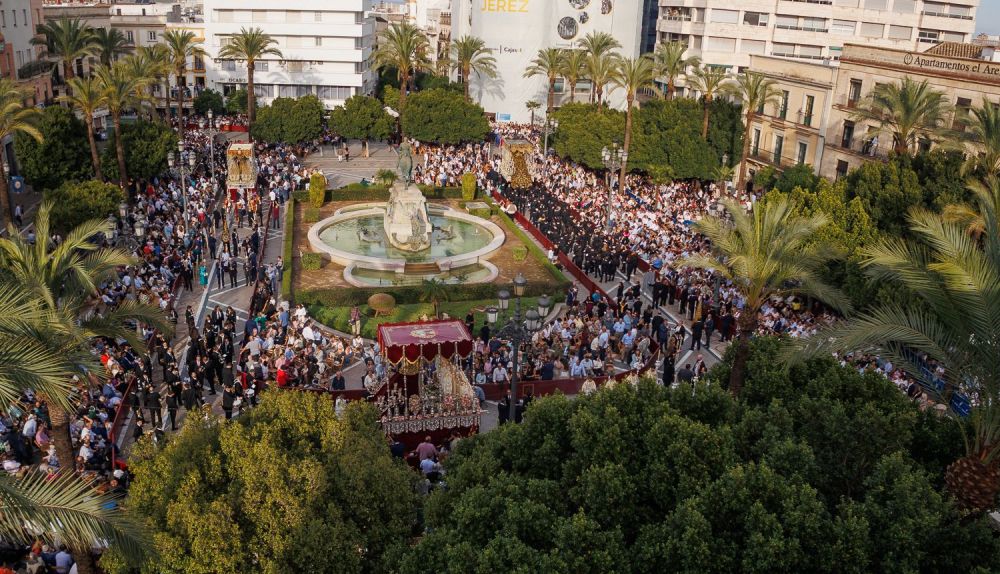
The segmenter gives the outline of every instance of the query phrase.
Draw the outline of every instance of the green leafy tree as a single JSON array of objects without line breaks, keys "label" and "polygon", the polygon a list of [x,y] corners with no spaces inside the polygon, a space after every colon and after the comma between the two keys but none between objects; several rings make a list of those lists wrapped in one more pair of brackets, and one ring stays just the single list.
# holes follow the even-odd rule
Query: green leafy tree
[{"label": "green leafy tree", "polygon": [[196,113],[200,115],[206,115],[210,109],[214,114],[219,115],[226,113],[226,107],[225,102],[221,94],[217,91],[210,89],[204,89],[193,99],[193,106]]},{"label": "green leafy tree", "polygon": [[[32,107],[27,107],[23,104],[28,95],[27,88],[19,86],[13,81],[8,78],[0,78],[0,140],[20,134],[26,135],[33,138],[39,143],[43,143],[43,133],[36,127],[40,114],[40,109]],[[13,221],[13,213],[11,207],[7,177],[0,177],[0,221],[6,224]],[[0,173],[2,173],[6,160],[6,153],[0,153]]]},{"label": "green leafy tree", "polygon": [[106,218],[110,215],[117,214],[119,206],[126,199],[124,193],[118,185],[89,180],[90,181],[66,181],[61,185],[45,192],[45,199],[52,202],[52,218],[55,223],[54,230],[64,235],[69,231],[86,221]]},{"label": "green leafy tree", "polygon": [[[122,125],[122,146],[125,151],[125,164],[131,177],[138,179],[149,179],[155,176],[162,175],[167,168],[167,155],[177,149],[177,134],[162,122],[139,121]],[[102,163],[105,174],[111,179],[119,178],[118,166],[116,157],[117,135],[112,132],[109,142],[102,155]]]},{"label": "green leafy tree", "polygon": [[285,141],[286,133],[285,127],[288,118],[293,112],[295,100],[291,98],[280,97],[272,100],[271,104],[260,109],[256,121],[251,125],[250,132],[252,137],[256,140],[274,143]]},{"label": "green leafy tree", "polygon": [[467,172],[461,177],[462,195],[464,200],[469,201],[475,199],[477,188],[477,183],[475,173]]},{"label": "green leafy tree", "polygon": [[317,172],[310,175],[309,186],[309,199],[310,203],[313,208],[321,208],[325,200],[327,185],[327,180],[323,173]]},{"label": "green leafy tree", "polygon": [[722,202],[732,220],[731,224],[721,217],[705,217],[696,224],[696,229],[711,241],[715,253],[711,255],[694,255],[683,259],[683,265],[712,271],[733,284],[745,302],[737,322],[736,348],[728,389],[738,397],[744,381],[746,365],[750,351],[750,340],[757,329],[760,311],[771,297],[801,293],[820,300],[839,310],[848,310],[852,307],[843,295],[823,281],[821,271],[834,254],[827,246],[809,242],[818,230],[827,223],[827,217],[820,213],[807,218],[796,215],[794,208],[785,198],[757,204],[749,215],[738,202],[727,199]]},{"label": "green leafy tree", "polygon": [[675,84],[678,77],[685,74],[688,68],[700,69],[700,59],[696,57],[684,57],[688,47],[686,43],[678,41],[671,41],[658,44],[654,53],[654,58],[658,75],[667,78],[663,97],[672,99],[676,89]]},{"label": "green leafy tree", "polygon": [[637,169],[651,173],[658,167],[669,167],[675,178],[686,179],[695,178],[704,180],[710,178],[713,170],[719,163],[719,155],[711,143],[701,138],[700,104],[688,98],[676,98],[672,100],[655,99],[645,102],[636,115],[635,141],[629,162]]},{"label": "green leafy tree", "polygon": [[979,148],[973,153],[969,153],[965,168],[967,172],[980,172],[985,175],[1000,175],[1000,106],[984,101],[980,107],[971,110],[971,116],[967,120],[967,139]]},{"label": "green leafy tree", "polygon": [[492,50],[487,48],[484,40],[475,36],[465,35],[453,41],[451,46],[452,62],[452,67],[461,73],[465,98],[471,102],[470,91],[470,81],[473,73],[490,78],[497,77],[496,59],[492,54]]},{"label": "green leafy tree", "polygon": [[547,48],[539,49],[536,56],[525,70],[523,76],[527,78],[538,76],[546,78],[547,86],[546,90],[547,98],[546,113],[548,117],[552,112],[554,108],[555,82],[561,71],[562,66],[563,52],[561,48]]},{"label": "green leafy tree", "polygon": [[[417,510],[413,471],[391,457],[372,406],[356,403],[349,406],[342,417],[336,415],[333,400],[310,393],[278,392],[266,394],[260,406],[228,424],[214,417],[191,417],[180,432],[161,449],[146,441],[138,444],[129,462],[136,475],[127,503],[156,532],[155,543],[161,557],[144,565],[141,573],[181,573],[190,574],[244,571],[249,563],[260,572],[387,572],[386,556],[398,556],[408,543]],[[110,558],[105,565],[112,573],[127,571]]]},{"label": "green leafy tree", "polygon": [[[103,177],[94,131],[94,114],[104,107],[106,99],[102,86],[96,78],[92,77],[85,78],[73,78],[67,82],[71,93],[59,98],[79,111],[83,117],[90,154],[90,159],[94,175],[97,180],[102,181]],[[60,178],[61,180],[82,178],[73,178],[72,175]]]},{"label": "green leafy tree", "polygon": [[403,131],[409,136],[421,141],[442,144],[455,144],[472,141],[482,141],[489,130],[488,122],[481,107],[465,100],[462,94],[438,89],[419,92],[412,95],[407,106],[407,112],[402,119]]},{"label": "green leafy tree", "polygon": [[362,140],[365,158],[369,156],[369,149],[368,145],[371,140],[385,140],[392,134],[394,121],[392,117],[385,111],[382,103],[373,97],[361,95],[356,95],[346,100],[344,104],[333,109],[330,114],[329,123],[332,130],[346,138]]},{"label": "green leafy tree", "polygon": [[86,125],[70,109],[59,106],[46,107],[40,115],[36,125],[42,136],[41,142],[24,133],[16,133],[15,138],[15,151],[26,180],[38,190],[45,190],[54,188],[66,181],[87,179],[93,176],[88,150]]},{"label": "green leafy tree", "polygon": [[291,114],[284,119],[284,141],[296,143],[314,140],[321,135],[323,127],[323,118],[325,111],[323,104],[315,95],[307,95],[296,99],[292,107]]},{"label": "green leafy tree", "polygon": [[282,52],[276,46],[278,41],[258,27],[248,29],[243,27],[238,34],[233,35],[228,43],[219,52],[219,58],[236,60],[245,62],[247,71],[247,89],[246,110],[251,125],[256,121],[256,99],[254,87],[254,74],[256,61],[267,56],[272,56],[279,59],[283,58]]},{"label": "green leafy tree", "polygon": [[[128,173],[121,119],[122,114],[126,109],[135,108],[148,99],[145,89],[151,79],[144,77],[137,77],[129,73],[129,68],[122,62],[118,62],[110,67],[101,66],[96,71],[96,77],[100,84],[105,97],[105,104],[111,115],[115,135],[114,146],[117,162],[117,173],[122,189],[126,188],[128,184]],[[105,166],[104,171],[110,175],[111,169]],[[138,175],[133,173],[133,177]]]},{"label": "green leafy tree", "polygon": [[890,133],[893,139],[893,147],[896,154],[907,155],[912,154],[921,139],[935,140],[944,137],[945,133],[943,123],[949,107],[944,93],[934,88],[925,80],[919,82],[906,75],[899,83],[877,84],[869,94],[861,101],[852,114],[855,120],[873,122],[880,130]]},{"label": "green leafy tree", "polygon": [[627,172],[628,155],[632,140],[633,108],[636,104],[636,97],[638,92],[653,85],[655,72],[654,64],[651,58],[643,56],[638,58],[620,58],[610,79],[613,88],[619,88],[625,91],[626,105],[626,117],[623,148],[625,155],[622,162],[619,181],[621,189],[624,189],[625,176]]},{"label": "green leafy tree", "polygon": [[820,181],[820,177],[814,173],[812,166],[805,164],[798,164],[784,170],[778,174],[774,183],[775,188],[784,193],[789,193],[797,187],[807,190],[815,190]]},{"label": "green leafy tree", "polygon": [[922,205],[934,211],[941,211],[946,205],[965,203],[971,198],[967,186],[967,181],[960,177],[956,177],[956,173],[962,173],[968,160],[959,150],[946,149],[943,145],[929,151],[919,152],[912,157],[901,156],[894,159],[902,165],[906,165],[915,172],[923,194]]},{"label": "green leafy tree", "polygon": [[378,170],[373,178],[373,180],[379,185],[388,188],[392,186],[398,179],[398,175],[394,170],[382,168]]},{"label": "green leafy tree", "polygon": [[174,75],[176,84],[178,88],[178,113],[179,121],[178,125],[179,139],[183,141],[186,122],[184,108],[187,79],[187,69],[188,61],[196,58],[205,57],[206,52],[200,45],[201,41],[195,33],[189,30],[169,29],[163,35],[163,40],[169,51],[170,70]]},{"label": "green leafy tree", "polygon": [[752,181],[754,188],[765,192],[773,189],[777,180],[778,174],[777,168],[772,165],[767,165],[755,171]]},{"label": "green leafy tree", "polygon": [[887,163],[875,162],[866,162],[847,176],[849,198],[859,197],[864,203],[865,209],[871,216],[877,227],[891,235],[901,235],[906,228],[906,215],[910,208],[921,205],[924,196],[916,173],[899,161],[891,161]]},{"label": "green leafy tree", "polygon": [[226,111],[235,114],[243,114],[247,112],[248,98],[248,93],[246,89],[238,89],[230,93],[226,98]]},{"label": "green leafy tree", "polygon": [[[552,146],[558,155],[596,170],[605,169],[601,157],[601,149],[614,143],[621,143],[621,137],[624,133],[625,114],[617,110],[600,110],[593,104],[576,103],[563,105],[553,114],[559,123],[559,128],[551,137]],[[642,138],[637,138],[636,146],[642,145]],[[640,120],[640,131],[644,124]],[[646,107],[640,112],[645,113]]]}]

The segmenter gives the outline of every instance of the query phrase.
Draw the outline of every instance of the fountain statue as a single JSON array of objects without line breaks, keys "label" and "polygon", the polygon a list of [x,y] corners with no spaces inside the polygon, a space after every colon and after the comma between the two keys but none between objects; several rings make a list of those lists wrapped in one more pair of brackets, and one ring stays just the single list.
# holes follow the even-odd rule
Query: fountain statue
[{"label": "fountain statue", "polygon": [[400,147],[399,157],[397,166],[401,179],[392,186],[384,220],[385,235],[391,245],[399,249],[415,252],[427,249],[431,246],[431,234],[433,229],[428,217],[426,200],[422,192],[413,183],[412,178],[413,160],[408,142],[403,142]]}]

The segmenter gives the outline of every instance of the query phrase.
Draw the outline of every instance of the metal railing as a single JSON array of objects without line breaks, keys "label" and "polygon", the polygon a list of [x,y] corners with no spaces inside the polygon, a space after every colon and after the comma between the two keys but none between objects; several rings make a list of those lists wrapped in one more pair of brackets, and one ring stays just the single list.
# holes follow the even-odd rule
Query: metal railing
[{"label": "metal railing", "polygon": [[881,159],[887,159],[893,150],[890,139],[886,136],[882,136],[851,134],[846,134],[842,132],[835,138],[827,142],[843,150],[849,151],[859,155]]}]

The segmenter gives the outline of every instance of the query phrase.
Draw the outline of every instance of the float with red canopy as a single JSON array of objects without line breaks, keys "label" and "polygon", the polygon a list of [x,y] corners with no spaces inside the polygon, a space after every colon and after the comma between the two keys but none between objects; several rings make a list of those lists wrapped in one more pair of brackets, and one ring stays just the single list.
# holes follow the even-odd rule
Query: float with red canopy
[{"label": "float with red canopy", "polygon": [[414,446],[429,435],[435,440],[443,439],[455,432],[465,436],[478,431],[482,411],[468,378],[460,365],[461,360],[469,357],[473,351],[473,340],[465,324],[457,320],[437,320],[418,322],[383,324],[378,327],[377,339],[381,355],[387,366],[387,376],[370,389],[381,414],[381,421],[385,432],[409,446]]}]

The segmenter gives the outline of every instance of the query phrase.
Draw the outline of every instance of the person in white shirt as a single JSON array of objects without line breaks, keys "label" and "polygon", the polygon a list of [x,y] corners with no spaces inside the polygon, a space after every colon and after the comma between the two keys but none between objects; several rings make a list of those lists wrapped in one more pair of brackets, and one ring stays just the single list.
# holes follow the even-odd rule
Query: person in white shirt
[{"label": "person in white shirt", "polygon": [[495,367],[492,372],[493,383],[505,383],[508,379],[508,373],[505,367],[502,364]]}]

